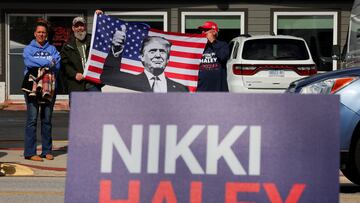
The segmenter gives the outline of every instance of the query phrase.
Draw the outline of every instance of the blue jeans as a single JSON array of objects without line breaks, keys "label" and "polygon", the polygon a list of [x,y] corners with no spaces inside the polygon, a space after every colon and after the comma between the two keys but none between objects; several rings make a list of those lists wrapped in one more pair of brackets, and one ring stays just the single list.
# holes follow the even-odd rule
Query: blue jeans
[{"label": "blue jeans", "polygon": [[36,134],[37,126],[37,120],[40,109],[41,132],[42,150],[41,156],[45,156],[47,154],[51,154],[52,150],[52,135],[51,137],[52,129],[52,116],[54,104],[56,99],[55,94],[51,103],[40,104],[35,97],[30,97],[25,93],[25,99],[27,107],[27,114],[25,130],[25,136],[24,157],[30,157],[36,155],[37,138]]}]

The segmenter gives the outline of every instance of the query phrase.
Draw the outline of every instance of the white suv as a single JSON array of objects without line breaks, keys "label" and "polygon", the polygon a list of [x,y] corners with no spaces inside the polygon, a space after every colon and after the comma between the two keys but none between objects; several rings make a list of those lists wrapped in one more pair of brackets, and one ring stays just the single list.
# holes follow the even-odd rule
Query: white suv
[{"label": "white suv", "polygon": [[317,73],[316,65],[312,58],[308,47],[304,39],[292,36],[278,35],[261,35],[257,36],[239,36],[230,41],[230,50],[231,54],[229,59],[227,62],[227,80],[230,93],[231,92],[283,92],[289,85],[292,81]]}]

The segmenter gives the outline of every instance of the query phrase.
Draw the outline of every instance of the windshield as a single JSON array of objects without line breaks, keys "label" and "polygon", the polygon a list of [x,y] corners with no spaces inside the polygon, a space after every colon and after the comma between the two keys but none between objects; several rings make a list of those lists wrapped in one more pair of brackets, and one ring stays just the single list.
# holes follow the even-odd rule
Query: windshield
[{"label": "windshield", "polygon": [[309,55],[305,45],[304,41],[291,39],[256,39],[252,40],[245,41],[242,55],[242,59],[255,60],[305,60],[309,59]]}]

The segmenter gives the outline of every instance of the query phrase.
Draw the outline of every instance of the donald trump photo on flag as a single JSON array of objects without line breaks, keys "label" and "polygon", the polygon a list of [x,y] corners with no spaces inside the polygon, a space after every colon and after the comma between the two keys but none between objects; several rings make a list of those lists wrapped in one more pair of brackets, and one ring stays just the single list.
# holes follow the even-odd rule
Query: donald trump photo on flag
[{"label": "donald trump photo on flag", "polygon": [[135,22],[126,22],[114,17],[101,14],[94,14],[93,35],[89,57],[85,70],[85,79],[98,83],[143,92],[195,92],[198,80],[199,66],[201,59],[207,40],[206,36],[201,34],[188,34],[162,31],[150,28],[147,24]]},{"label": "donald trump photo on flag", "polygon": [[136,75],[120,71],[119,68],[121,60],[121,55],[116,56],[113,50],[116,50],[116,46],[121,46],[118,42],[125,38],[114,35],[116,37],[120,40],[113,44],[111,53],[110,53],[105,61],[103,71],[100,78],[103,83],[114,86],[122,87],[137,91],[151,92],[185,92],[189,90],[186,87],[166,77],[164,73],[165,68],[169,60],[171,43],[164,38],[156,36],[149,36],[144,39],[142,48],[141,49],[141,61],[144,67],[144,71],[140,74]]}]

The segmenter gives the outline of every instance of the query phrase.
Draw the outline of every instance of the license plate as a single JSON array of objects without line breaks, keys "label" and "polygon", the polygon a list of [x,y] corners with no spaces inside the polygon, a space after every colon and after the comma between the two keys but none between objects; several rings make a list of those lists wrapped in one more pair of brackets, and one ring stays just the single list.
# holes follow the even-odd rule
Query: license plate
[{"label": "license plate", "polygon": [[269,70],[269,77],[284,77],[284,70]]}]

